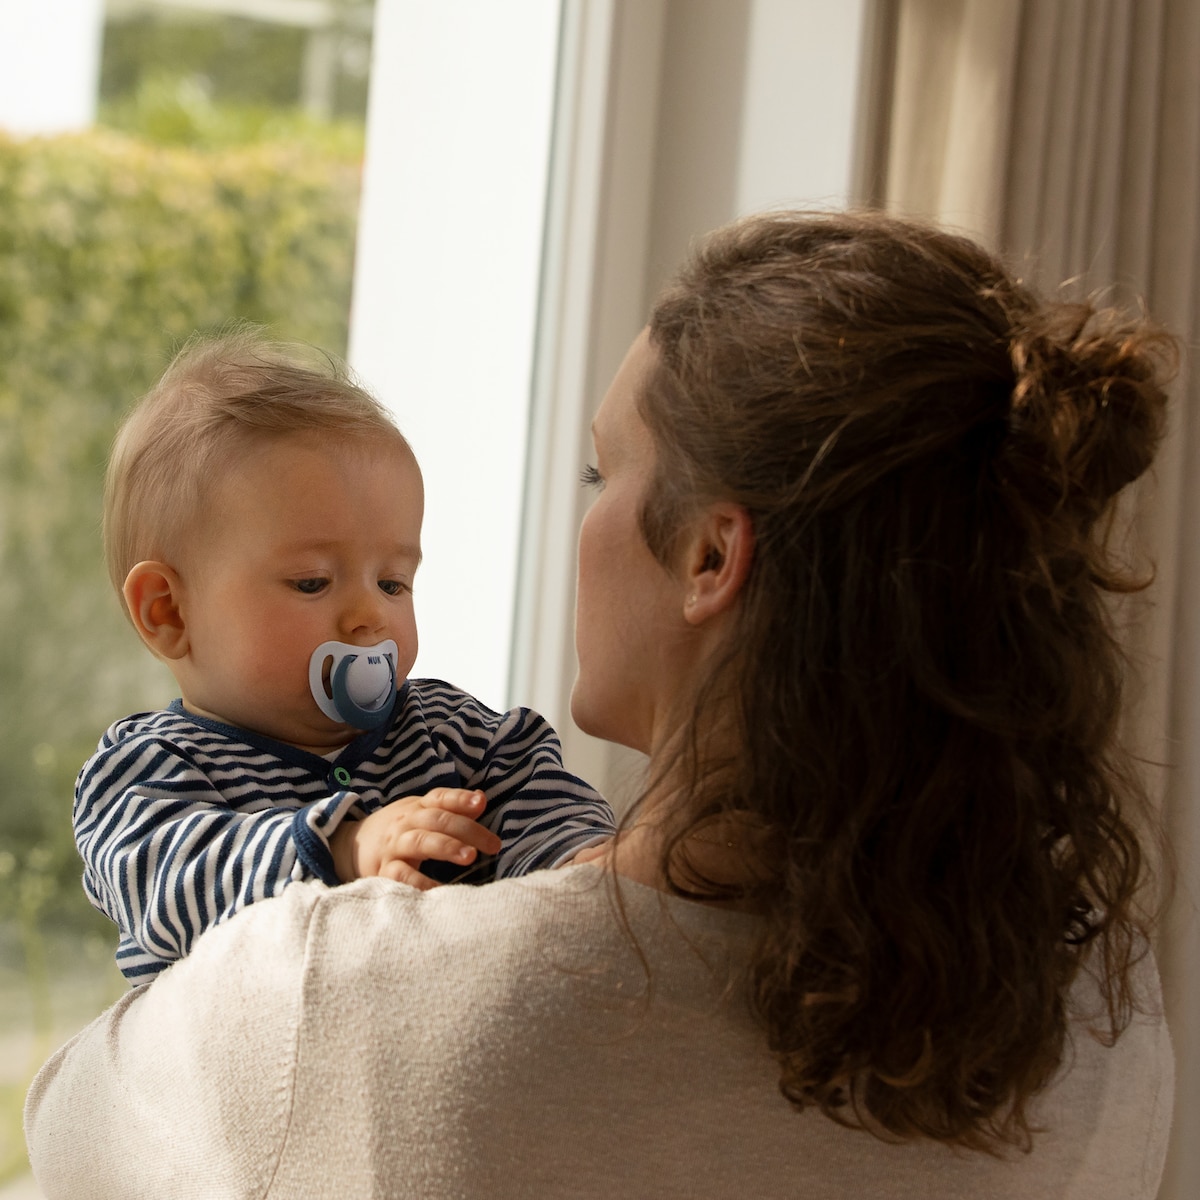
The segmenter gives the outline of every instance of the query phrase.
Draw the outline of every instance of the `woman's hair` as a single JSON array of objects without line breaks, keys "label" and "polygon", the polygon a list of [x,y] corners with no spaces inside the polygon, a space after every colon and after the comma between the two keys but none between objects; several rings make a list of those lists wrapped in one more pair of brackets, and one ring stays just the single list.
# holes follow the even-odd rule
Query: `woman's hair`
[{"label": "woman's hair", "polygon": [[177,563],[193,523],[229,470],[265,441],[311,430],[329,435],[331,440],[381,444],[412,453],[386,409],[350,377],[345,367],[331,356],[304,345],[272,342],[255,326],[239,325],[217,337],[192,337],[177,354],[159,381],[127,415],[115,438],[106,473],[104,505],[104,541],[109,576],[119,596],[129,571],[137,562],[153,558]]},{"label": "woman's hair", "polygon": [[[930,227],[875,215],[774,214],[739,222],[710,236],[654,308],[649,331],[658,361],[639,405],[656,443],[657,463],[641,517],[648,546],[666,564],[690,514],[714,499],[741,503],[753,519],[754,555],[730,639],[691,703],[690,738],[668,769],[683,772],[691,798],[671,813],[662,868],[676,893],[709,898],[738,896],[766,917],[752,969],[752,999],[781,1067],[781,1090],[794,1103],[889,1136],[930,1138],[985,1149],[1030,1143],[1029,1101],[1051,1078],[1068,1049],[1068,988],[1085,960],[1100,982],[1107,1040],[1125,1028],[1135,1002],[1130,974],[1146,947],[1140,893],[1146,862],[1130,816],[1144,798],[1134,766],[1116,744],[1123,666],[1105,596],[1142,587],[1105,549],[1115,495],[1148,468],[1163,430],[1173,339],[1146,322],[1080,303],[1043,303],[977,244]],[[689,837],[730,812],[753,831],[752,882],[736,890],[707,879],[689,858]]]}]

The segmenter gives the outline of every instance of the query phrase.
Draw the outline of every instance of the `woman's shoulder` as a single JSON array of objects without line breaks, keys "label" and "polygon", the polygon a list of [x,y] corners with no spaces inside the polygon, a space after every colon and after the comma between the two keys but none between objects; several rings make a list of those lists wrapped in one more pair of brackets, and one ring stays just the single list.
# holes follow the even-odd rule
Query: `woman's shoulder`
[{"label": "woman's shoulder", "polygon": [[628,966],[643,957],[668,978],[697,954],[705,962],[716,956],[743,958],[757,924],[750,917],[676,899],[585,865],[538,872],[477,887],[449,885],[423,892],[382,879],[365,879],[333,889],[305,886],[288,889],[297,918],[308,922],[306,957],[328,975],[333,965],[386,987],[399,972],[418,979],[423,973],[487,983],[489,963],[528,982],[531,975],[546,973],[550,977],[600,959]]}]

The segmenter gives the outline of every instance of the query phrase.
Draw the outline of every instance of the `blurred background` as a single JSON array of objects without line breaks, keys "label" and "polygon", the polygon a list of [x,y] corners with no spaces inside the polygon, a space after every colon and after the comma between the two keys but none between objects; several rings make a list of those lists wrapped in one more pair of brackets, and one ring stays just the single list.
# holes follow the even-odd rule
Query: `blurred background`
[{"label": "blurred background", "polygon": [[[1191,347],[1200,332],[1200,5],[1193,0],[506,0],[0,0],[0,1198],[33,1197],[19,1122],[25,1087],[47,1054],[125,990],[111,963],[116,932],[83,901],[69,820],[75,773],[113,719],[170,700],[173,685],[126,626],[103,571],[98,527],[103,464],[116,423],[190,333],[244,318],[345,355],[410,436],[427,477],[426,555],[416,592],[422,647],[415,673],[449,678],[495,706],[531,704],[560,728],[569,765],[620,801],[640,768],[634,757],[585,737],[569,723],[575,538],[585,502],[577,486],[593,411],[661,285],[697,235],[740,214],[772,207],[876,206],[934,218],[978,236],[1043,285],[1143,302]],[[1196,365],[1189,354],[1176,386],[1171,431],[1158,473],[1127,505],[1131,553],[1159,567],[1154,592],[1118,613],[1131,654],[1129,738],[1142,756],[1180,864],[1180,882],[1159,946],[1179,1064],[1175,1143],[1162,1200],[1200,1196],[1200,1143],[1185,1136],[1200,1112],[1200,935],[1196,905],[1200,826],[1200,549],[1187,516],[1200,510],[1200,424],[1189,417]]]},{"label": "blurred background", "polygon": [[161,370],[176,342],[239,316],[345,353],[363,151],[373,10],[368,2],[175,5],[128,0],[28,3],[0,0],[0,632],[0,1182],[27,1172],[20,1121],[23,1092],[39,1059],[124,990],[112,964],[112,926],[80,902],[79,865],[69,830],[73,776],[114,717],[170,700],[169,679],[134,642],[106,583],[97,549],[102,468],[117,419]]}]

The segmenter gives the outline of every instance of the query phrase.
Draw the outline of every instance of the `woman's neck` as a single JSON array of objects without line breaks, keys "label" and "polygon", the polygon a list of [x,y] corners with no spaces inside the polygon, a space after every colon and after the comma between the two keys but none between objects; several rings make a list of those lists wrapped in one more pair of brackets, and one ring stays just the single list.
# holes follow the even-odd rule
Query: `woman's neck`
[{"label": "woman's neck", "polygon": [[[754,856],[751,818],[738,814],[727,814],[708,820],[679,839],[672,848],[672,863],[677,869],[674,873],[677,881],[695,880],[697,891],[709,886],[716,890],[741,888],[752,881]],[[673,891],[664,872],[664,858],[667,848],[667,834],[653,810],[639,815],[610,841],[584,849],[572,861],[576,863],[592,862],[641,884],[663,891]]]}]

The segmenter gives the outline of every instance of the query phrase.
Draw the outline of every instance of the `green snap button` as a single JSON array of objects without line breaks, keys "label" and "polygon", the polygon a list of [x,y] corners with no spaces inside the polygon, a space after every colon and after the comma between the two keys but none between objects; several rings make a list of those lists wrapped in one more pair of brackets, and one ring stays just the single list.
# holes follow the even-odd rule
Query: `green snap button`
[{"label": "green snap button", "polygon": [[336,782],[344,787],[349,786],[352,778],[350,772],[344,767],[339,766],[333,769],[333,775]]}]

